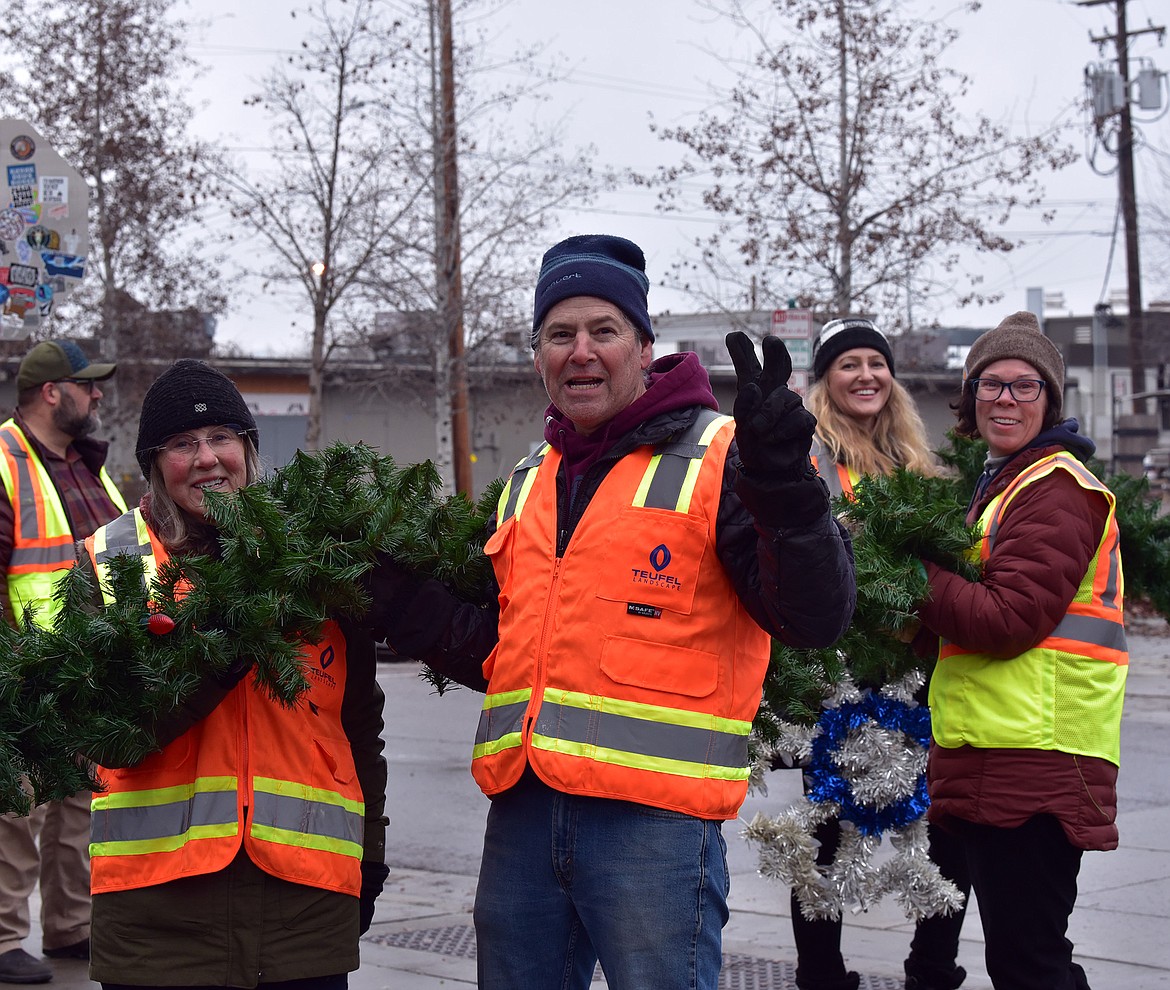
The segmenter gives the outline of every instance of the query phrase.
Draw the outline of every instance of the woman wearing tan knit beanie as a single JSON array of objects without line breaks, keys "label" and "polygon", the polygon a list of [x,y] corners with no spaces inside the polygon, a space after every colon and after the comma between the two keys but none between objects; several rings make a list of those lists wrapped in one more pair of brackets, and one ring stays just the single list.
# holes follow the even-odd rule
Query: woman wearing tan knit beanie
[{"label": "woman wearing tan knit beanie", "polygon": [[990,454],[966,517],[983,535],[972,552],[982,564],[982,578],[972,582],[926,561],[932,595],[919,609],[923,625],[940,636],[939,658],[930,684],[933,736],[929,765],[930,821],[962,835],[984,932],[987,971],[996,990],[1088,990],[1089,980],[1066,936],[1083,851],[1117,848],[1116,793],[1120,720],[1128,660],[1122,606],[1122,579],[1114,496],[1084,465],[1095,449],[1073,420],[1061,420],[1065,363],[1031,312],[1014,313],[978,339],[967,357],[958,412],[958,434],[986,439]]}]

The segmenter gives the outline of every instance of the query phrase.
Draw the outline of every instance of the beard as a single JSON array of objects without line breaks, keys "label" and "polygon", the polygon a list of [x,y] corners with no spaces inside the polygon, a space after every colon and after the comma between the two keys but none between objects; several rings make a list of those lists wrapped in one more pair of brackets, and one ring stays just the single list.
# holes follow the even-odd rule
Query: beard
[{"label": "beard", "polygon": [[101,428],[101,419],[96,409],[91,407],[83,414],[70,392],[62,391],[62,400],[53,410],[52,414],[54,426],[62,432],[76,440],[92,435]]}]

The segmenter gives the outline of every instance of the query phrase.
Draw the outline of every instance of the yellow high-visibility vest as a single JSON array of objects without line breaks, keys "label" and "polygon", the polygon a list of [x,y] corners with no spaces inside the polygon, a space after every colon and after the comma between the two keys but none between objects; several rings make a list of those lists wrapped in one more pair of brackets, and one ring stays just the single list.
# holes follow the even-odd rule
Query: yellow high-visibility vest
[{"label": "yellow high-visibility vest", "polygon": [[929,690],[934,740],[942,747],[1010,748],[1051,750],[1098,757],[1119,764],[1120,724],[1128,661],[1123,615],[1124,584],[1113,493],[1073,456],[1060,451],[1029,466],[986,506],[977,525],[983,537],[972,555],[985,561],[991,556],[999,529],[1017,494],[1058,470],[1068,472],[1085,490],[1103,493],[1110,508],[1101,539],[1064,617],[1041,643],[1015,658],[1005,659],[966,650],[960,645],[943,640]]},{"label": "yellow high-visibility vest", "polygon": [[[19,625],[23,625],[25,609],[35,608],[37,625],[51,626],[59,606],[54,600],[55,586],[76,561],[73,535],[59,494],[47,470],[30,441],[12,418],[0,425],[0,474],[14,514],[14,539],[8,570],[8,587],[12,615]],[[103,466],[98,476],[108,496],[121,512],[126,512],[126,504]]]}]

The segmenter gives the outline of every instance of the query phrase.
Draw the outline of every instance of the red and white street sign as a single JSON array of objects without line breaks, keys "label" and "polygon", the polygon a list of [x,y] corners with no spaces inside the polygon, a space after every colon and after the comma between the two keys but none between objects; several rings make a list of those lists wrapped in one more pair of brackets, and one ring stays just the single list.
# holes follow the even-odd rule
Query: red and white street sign
[{"label": "red and white street sign", "polygon": [[811,309],[788,308],[774,310],[772,316],[772,334],[785,339],[800,339],[811,340],[813,336],[813,313]]}]

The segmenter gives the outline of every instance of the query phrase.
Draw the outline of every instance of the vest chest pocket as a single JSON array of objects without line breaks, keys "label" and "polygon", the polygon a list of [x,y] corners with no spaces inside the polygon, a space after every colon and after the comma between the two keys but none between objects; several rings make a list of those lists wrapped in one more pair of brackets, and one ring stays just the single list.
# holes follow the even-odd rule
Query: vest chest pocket
[{"label": "vest chest pocket", "polygon": [[512,560],[515,541],[516,517],[512,516],[502,523],[485,543],[484,552],[490,561],[499,584],[501,595],[510,601],[512,584]]},{"label": "vest chest pocket", "polygon": [[712,653],[656,642],[607,635],[603,645],[600,665],[604,674],[616,683],[693,698],[705,698],[716,690],[719,681],[720,657]]},{"label": "vest chest pocket", "polygon": [[602,562],[597,574],[596,597],[607,601],[665,609],[675,613],[690,614],[693,607],[703,556],[707,548],[707,524],[704,518],[669,511],[628,507],[622,511],[612,525],[604,554],[597,558]]}]

